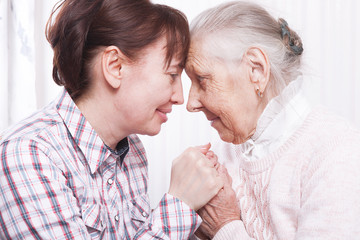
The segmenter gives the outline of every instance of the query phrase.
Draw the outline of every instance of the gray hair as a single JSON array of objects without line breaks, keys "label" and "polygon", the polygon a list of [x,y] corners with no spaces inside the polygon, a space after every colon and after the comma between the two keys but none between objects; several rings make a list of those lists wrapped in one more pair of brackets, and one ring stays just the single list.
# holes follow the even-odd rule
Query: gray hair
[{"label": "gray hair", "polygon": [[209,45],[207,49],[211,49],[213,56],[222,60],[232,62],[240,60],[246,50],[250,47],[258,47],[264,50],[269,58],[270,66],[270,80],[266,91],[271,91],[271,95],[277,95],[292,81],[302,74],[300,69],[301,65],[302,44],[301,40],[297,34],[289,28],[285,20],[281,19],[277,21],[263,8],[253,3],[236,1],[218,5],[203,12],[192,21],[190,28],[191,38],[195,40],[208,40],[205,43]]}]

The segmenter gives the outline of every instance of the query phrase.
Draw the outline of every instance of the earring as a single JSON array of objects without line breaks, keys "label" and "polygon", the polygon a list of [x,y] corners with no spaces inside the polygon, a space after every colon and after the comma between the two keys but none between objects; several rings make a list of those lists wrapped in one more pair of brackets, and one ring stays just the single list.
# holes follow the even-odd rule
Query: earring
[{"label": "earring", "polygon": [[261,92],[259,88],[257,88],[256,91],[257,95],[261,98],[263,97],[263,93]]}]

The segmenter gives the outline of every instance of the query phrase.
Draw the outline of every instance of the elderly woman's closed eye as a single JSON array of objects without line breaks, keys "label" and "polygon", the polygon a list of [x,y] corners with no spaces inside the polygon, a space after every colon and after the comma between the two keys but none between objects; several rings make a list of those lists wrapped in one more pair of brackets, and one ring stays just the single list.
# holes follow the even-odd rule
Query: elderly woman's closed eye
[{"label": "elderly woman's closed eye", "polygon": [[284,19],[275,20],[266,10],[256,4],[243,2],[229,2],[203,12],[190,24],[191,42],[185,69],[191,81],[191,85],[187,107],[190,112],[203,112],[216,130],[223,141],[231,144],[222,144],[221,152],[215,152],[227,168],[233,180],[232,188],[225,185],[222,191],[198,212],[203,219],[203,223],[196,233],[198,238],[233,239],[352,239],[360,234],[360,193],[359,189],[360,177],[360,135],[359,131],[350,127],[346,121],[330,113],[322,107],[312,107],[305,97],[303,83],[307,79],[301,71],[303,46],[300,37],[292,30]]}]

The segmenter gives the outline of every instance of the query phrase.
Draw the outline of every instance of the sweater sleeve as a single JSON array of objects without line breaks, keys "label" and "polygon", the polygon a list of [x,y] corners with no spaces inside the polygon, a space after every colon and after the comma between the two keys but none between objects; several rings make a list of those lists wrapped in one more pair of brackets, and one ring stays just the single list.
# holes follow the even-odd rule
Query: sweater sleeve
[{"label": "sweater sleeve", "polygon": [[[236,220],[231,222],[230,222],[225,225],[217,232],[213,238],[213,240],[240,240],[238,239],[245,240],[249,240],[254,239],[249,237],[245,230],[243,222],[240,220]],[[192,240],[199,240],[201,239],[194,235],[193,235],[188,239]]]},{"label": "sweater sleeve", "polygon": [[360,152],[359,148],[360,144],[360,137],[345,133],[342,137],[332,141],[322,147],[321,151],[314,154],[307,167],[307,171],[303,176],[300,212],[298,216],[298,225],[295,239],[353,239],[360,235]]},{"label": "sweater sleeve", "polygon": [[243,222],[240,220],[235,220],[223,226],[216,234],[213,239],[216,240],[239,240],[239,239],[243,240],[247,240],[254,239],[249,237],[245,229]]}]

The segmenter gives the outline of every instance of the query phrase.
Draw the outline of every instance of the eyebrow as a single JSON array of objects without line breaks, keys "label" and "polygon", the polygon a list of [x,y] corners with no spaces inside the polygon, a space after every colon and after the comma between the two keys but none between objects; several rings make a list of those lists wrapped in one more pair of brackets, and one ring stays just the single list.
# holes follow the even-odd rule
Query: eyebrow
[{"label": "eyebrow", "polygon": [[189,65],[188,66],[186,69],[194,74],[199,75],[208,75],[210,74],[206,74],[203,70],[202,71],[200,67],[193,64]]},{"label": "eyebrow", "polygon": [[180,64],[176,65],[171,65],[165,70],[168,71],[174,69],[177,71],[183,70],[185,68],[180,66],[182,65]]}]

